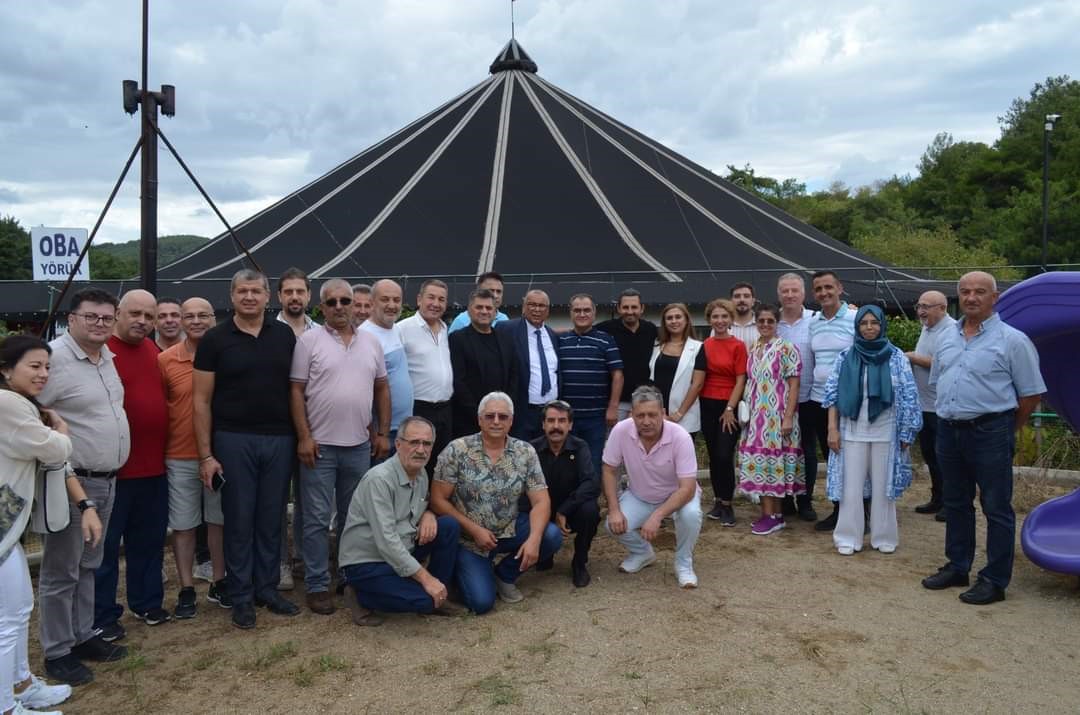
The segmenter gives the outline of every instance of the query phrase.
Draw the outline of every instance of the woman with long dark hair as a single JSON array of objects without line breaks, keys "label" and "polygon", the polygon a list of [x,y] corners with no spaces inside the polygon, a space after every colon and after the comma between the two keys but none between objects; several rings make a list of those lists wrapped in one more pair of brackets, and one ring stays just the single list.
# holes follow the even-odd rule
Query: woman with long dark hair
[{"label": "woman with long dark hair", "polygon": [[[46,342],[32,336],[16,335],[5,338],[0,344],[0,450],[0,711],[6,715],[36,712],[28,708],[50,707],[66,700],[72,692],[69,685],[50,686],[30,672],[28,658],[28,631],[33,599],[30,573],[20,540],[30,518],[38,463],[61,464],[69,457],[72,447],[66,423],[53,411],[40,408],[35,399],[48,380],[50,347]],[[100,539],[101,527],[99,523],[89,538]]]},{"label": "woman with long dark hair", "polygon": [[679,424],[693,435],[700,430],[701,419],[698,397],[705,379],[705,357],[702,351],[702,342],[697,339],[688,308],[684,303],[672,303],[664,307],[658,331],[658,341],[650,360],[650,377],[662,394],[668,419]]}]

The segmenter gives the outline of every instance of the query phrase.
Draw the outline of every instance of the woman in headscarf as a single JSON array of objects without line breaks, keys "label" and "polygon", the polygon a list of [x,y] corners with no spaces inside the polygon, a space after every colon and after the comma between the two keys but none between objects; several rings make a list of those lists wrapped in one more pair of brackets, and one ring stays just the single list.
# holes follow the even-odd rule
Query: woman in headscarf
[{"label": "woman in headscarf", "polygon": [[[30,573],[20,539],[28,523],[35,494],[36,463],[61,464],[68,458],[72,448],[66,423],[53,410],[41,410],[35,399],[45,386],[48,377],[50,348],[44,341],[31,336],[14,335],[0,342],[0,455],[0,714],[37,712],[28,708],[50,707],[67,699],[72,692],[69,685],[50,686],[30,672],[28,658],[28,631],[33,599]],[[100,539],[99,523],[94,538]]]},{"label": "woman in headscarf", "polygon": [[922,426],[922,414],[912,371],[905,355],[888,340],[886,317],[879,306],[867,305],[856,312],[856,332],[853,345],[839,354],[825,387],[823,406],[828,408],[828,444],[830,449],[827,478],[829,500],[839,501],[839,517],[833,534],[834,544],[840,554],[849,555],[862,549],[865,523],[863,499],[870,497],[870,545],[883,553],[894,553],[898,543],[895,501],[911,483],[912,473],[908,448]]}]

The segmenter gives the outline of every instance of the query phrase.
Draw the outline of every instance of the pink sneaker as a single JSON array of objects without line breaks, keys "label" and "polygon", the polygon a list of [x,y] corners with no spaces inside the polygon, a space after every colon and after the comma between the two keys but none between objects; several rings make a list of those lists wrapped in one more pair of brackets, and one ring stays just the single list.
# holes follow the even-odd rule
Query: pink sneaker
[{"label": "pink sneaker", "polygon": [[786,525],[782,515],[763,515],[752,523],[751,532],[755,535],[767,535],[775,532],[784,529]]}]

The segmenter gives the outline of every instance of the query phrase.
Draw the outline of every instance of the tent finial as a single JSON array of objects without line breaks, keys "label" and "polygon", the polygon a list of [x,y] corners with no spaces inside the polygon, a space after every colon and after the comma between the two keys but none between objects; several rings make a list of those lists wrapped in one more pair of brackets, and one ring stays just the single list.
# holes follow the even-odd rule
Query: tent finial
[{"label": "tent finial", "polygon": [[511,32],[511,39],[515,39],[514,14],[514,0],[510,0],[510,10]]}]

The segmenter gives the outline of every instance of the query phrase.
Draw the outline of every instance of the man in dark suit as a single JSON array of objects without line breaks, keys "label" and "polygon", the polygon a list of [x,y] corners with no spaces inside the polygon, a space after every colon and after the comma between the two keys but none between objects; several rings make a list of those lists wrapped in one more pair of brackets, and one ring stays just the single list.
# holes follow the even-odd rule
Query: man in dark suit
[{"label": "man in dark suit", "polygon": [[495,326],[496,332],[505,332],[512,336],[518,363],[518,391],[512,394],[515,401],[516,418],[510,435],[525,440],[533,440],[545,434],[541,423],[543,406],[558,396],[558,378],[557,335],[546,323],[550,310],[550,299],[543,290],[532,290],[525,294],[523,302],[523,317],[503,322]]},{"label": "man in dark suit", "polygon": [[449,346],[453,376],[454,392],[452,397],[453,429],[455,438],[475,433],[478,429],[477,410],[481,398],[491,392],[502,392],[515,396],[518,391],[518,362],[512,336],[502,331],[496,333],[492,327],[495,311],[494,295],[486,289],[477,289],[470,295],[468,306],[470,325],[449,335]]}]

